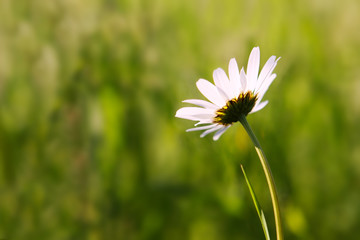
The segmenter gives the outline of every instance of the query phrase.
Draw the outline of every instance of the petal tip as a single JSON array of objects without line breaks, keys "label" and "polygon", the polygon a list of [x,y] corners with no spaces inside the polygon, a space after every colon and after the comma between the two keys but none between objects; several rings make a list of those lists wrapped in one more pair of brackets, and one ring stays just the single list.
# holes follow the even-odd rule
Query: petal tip
[{"label": "petal tip", "polygon": [[235,57],[231,58],[229,62],[232,63],[237,63],[235,58],[233,58]]}]

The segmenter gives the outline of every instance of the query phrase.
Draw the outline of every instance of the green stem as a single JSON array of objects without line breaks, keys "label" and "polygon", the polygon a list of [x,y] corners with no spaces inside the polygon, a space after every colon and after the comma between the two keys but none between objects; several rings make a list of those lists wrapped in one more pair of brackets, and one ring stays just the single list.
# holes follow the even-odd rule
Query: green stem
[{"label": "green stem", "polygon": [[255,146],[256,151],[259,157],[265,174],[269,189],[271,197],[273,208],[275,221],[277,240],[283,240],[281,221],[280,211],[278,198],[274,180],[269,164],[262,149],[260,144],[248,123],[245,116],[243,114],[239,119],[240,123],[242,124],[252,141]]}]

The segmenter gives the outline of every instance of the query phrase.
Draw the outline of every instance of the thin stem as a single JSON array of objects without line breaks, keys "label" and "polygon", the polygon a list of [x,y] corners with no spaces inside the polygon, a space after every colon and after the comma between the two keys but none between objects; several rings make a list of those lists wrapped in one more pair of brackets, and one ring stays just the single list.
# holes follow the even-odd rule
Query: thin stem
[{"label": "thin stem", "polygon": [[283,240],[281,221],[280,211],[278,198],[274,180],[269,164],[262,149],[260,144],[248,123],[245,116],[243,114],[239,119],[240,123],[242,124],[252,141],[255,146],[256,151],[259,157],[265,174],[269,189],[271,197],[273,208],[275,221],[277,240]]}]

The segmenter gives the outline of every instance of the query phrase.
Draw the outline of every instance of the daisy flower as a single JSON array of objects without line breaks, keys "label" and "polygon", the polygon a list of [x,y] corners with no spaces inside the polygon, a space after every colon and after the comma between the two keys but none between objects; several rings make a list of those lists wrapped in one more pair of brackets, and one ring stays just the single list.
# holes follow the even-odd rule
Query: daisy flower
[{"label": "daisy flower", "polygon": [[213,77],[215,85],[204,79],[199,79],[196,84],[199,90],[209,101],[197,99],[192,99],[184,100],[183,102],[192,104],[198,107],[184,107],[179,109],[176,113],[176,117],[195,121],[199,121],[194,125],[197,127],[186,130],[188,132],[201,130],[205,130],[199,137],[203,137],[213,132],[216,132],[213,137],[214,141],[218,140],[223,133],[234,123],[251,113],[257,112],[266,106],[269,101],[262,101],[265,94],[271,84],[276,77],[276,73],[272,73],[279,59],[272,55],[267,61],[259,74],[260,56],[259,46],[252,49],[249,57],[246,74],[243,67],[240,72],[236,61],[233,57],[229,63],[229,78],[224,70],[220,68],[214,70]]}]

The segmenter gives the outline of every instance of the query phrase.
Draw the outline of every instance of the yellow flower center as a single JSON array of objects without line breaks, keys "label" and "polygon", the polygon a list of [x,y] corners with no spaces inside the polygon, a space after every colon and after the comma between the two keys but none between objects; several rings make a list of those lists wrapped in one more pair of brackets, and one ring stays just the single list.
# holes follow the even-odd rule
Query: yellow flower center
[{"label": "yellow flower center", "polygon": [[252,91],[249,91],[245,93],[241,92],[239,96],[228,101],[225,106],[220,109],[216,111],[216,115],[213,120],[213,123],[216,123],[221,124],[226,126],[238,121],[239,121],[239,117],[243,115],[246,116],[253,108],[254,107],[257,100],[257,93],[255,96]]}]

